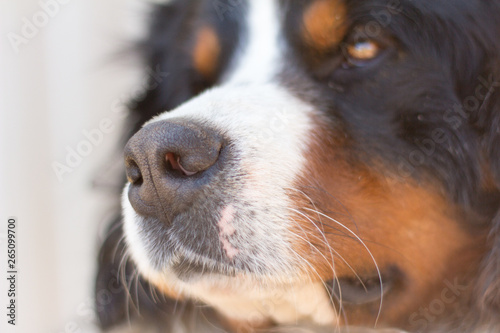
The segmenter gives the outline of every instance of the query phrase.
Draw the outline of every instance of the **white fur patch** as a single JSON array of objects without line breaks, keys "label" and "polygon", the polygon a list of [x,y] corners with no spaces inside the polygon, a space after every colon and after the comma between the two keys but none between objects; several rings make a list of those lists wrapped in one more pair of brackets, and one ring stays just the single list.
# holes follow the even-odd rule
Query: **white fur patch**
[{"label": "white fur patch", "polygon": [[237,58],[235,70],[229,75],[228,79],[229,83],[265,83],[272,79],[279,69],[279,62],[281,54],[280,43],[280,24],[278,4],[276,0],[251,0],[249,3],[249,12],[247,18],[248,39],[241,49]]},{"label": "white fur patch", "polygon": [[[291,248],[289,230],[294,222],[289,218],[293,204],[285,191],[294,184],[297,176],[301,174],[306,161],[304,157],[308,146],[308,138],[313,129],[311,119],[314,109],[290,94],[284,89],[274,84],[241,85],[226,85],[206,92],[175,110],[161,115],[152,120],[183,119],[192,120],[218,130],[231,139],[233,148],[237,150],[241,177],[234,181],[233,187],[239,187],[240,191],[234,194],[239,201],[232,206],[235,211],[245,211],[250,208],[256,213],[252,219],[246,219],[233,226],[243,238],[250,230],[255,236],[246,243],[238,246],[238,253],[253,251],[256,253],[255,260],[256,271],[271,271],[278,278],[289,280],[290,276],[296,274],[299,263]],[[133,218],[127,218],[125,223],[135,223]],[[126,229],[134,233],[135,226]],[[123,204],[129,206],[128,199]],[[134,245],[130,244],[134,254]],[[126,207],[125,214],[129,211]]]},{"label": "white fur patch", "polygon": [[202,281],[201,283],[189,286],[190,294],[208,304],[212,304],[222,313],[230,318],[257,323],[270,319],[280,324],[291,325],[296,324],[300,321],[311,321],[321,325],[333,325],[338,323],[338,317],[334,311],[325,291],[324,286],[320,283],[311,283],[293,284],[268,288],[261,286],[242,283],[238,284],[238,289],[228,289],[224,291],[209,287]]},{"label": "white fur patch", "polygon": [[[290,216],[294,204],[286,193],[303,171],[310,136],[313,131],[312,118],[315,112],[313,107],[300,100],[275,82],[275,76],[280,72],[279,62],[282,57],[280,46],[280,20],[277,0],[250,0],[249,6],[247,43],[241,49],[232,72],[228,73],[222,85],[206,92],[182,105],[177,109],[154,118],[151,122],[172,119],[192,120],[199,124],[218,130],[231,141],[231,148],[236,151],[239,178],[230,181],[227,191],[235,196],[234,202],[221,208],[217,217],[220,242],[227,257],[231,259],[241,255],[251,256],[250,264],[256,276],[244,274],[233,277],[214,275],[207,275],[191,283],[180,281],[167,266],[161,273],[152,269],[146,254],[147,241],[138,237],[138,228],[142,221],[132,209],[126,196],[127,186],[123,198],[126,237],[132,256],[143,274],[153,282],[167,284],[175,290],[213,306],[231,318],[258,322],[269,318],[281,323],[291,324],[303,319],[312,320],[319,324],[334,324],[337,319],[322,283],[308,284],[303,281],[303,273],[309,268],[292,249],[290,230],[295,222]],[[189,259],[205,260],[187,250],[183,255]],[[249,209],[253,212],[250,219]]]}]

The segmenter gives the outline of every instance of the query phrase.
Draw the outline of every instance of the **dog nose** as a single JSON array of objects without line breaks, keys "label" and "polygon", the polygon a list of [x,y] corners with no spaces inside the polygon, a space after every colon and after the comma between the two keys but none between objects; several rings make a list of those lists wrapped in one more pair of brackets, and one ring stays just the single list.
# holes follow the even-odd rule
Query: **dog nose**
[{"label": "dog nose", "polygon": [[222,168],[219,161],[219,157],[223,144],[223,138],[217,131],[188,121],[180,120],[165,120],[152,123],[144,127],[131,138],[125,148],[125,161],[127,177],[130,183],[128,195],[130,203],[136,212],[143,216],[158,218],[167,223],[171,223],[173,217],[190,206],[193,201],[202,193],[201,189],[209,183],[215,173]]}]

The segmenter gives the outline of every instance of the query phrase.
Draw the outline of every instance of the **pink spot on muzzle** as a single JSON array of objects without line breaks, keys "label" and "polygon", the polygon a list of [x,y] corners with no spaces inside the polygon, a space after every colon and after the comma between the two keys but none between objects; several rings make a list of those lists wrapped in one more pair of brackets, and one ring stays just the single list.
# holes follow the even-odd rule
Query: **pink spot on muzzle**
[{"label": "pink spot on muzzle", "polygon": [[240,251],[234,247],[229,241],[228,238],[233,235],[236,231],[233,225],[235,211],[232,205],[228,205],[222,210],[221,214],[221,218],[218,223],[219,229],[219,239],[222,244],[228,258],[233,259]]}]

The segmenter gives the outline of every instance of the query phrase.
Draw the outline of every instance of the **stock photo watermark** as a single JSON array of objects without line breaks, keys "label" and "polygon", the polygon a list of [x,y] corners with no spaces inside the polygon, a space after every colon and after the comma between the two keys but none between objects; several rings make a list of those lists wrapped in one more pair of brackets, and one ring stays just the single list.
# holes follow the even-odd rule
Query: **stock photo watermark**
[{"label": "stock photo watermark", "polygon": [[98,127],[90,130],[83,130],[82,134],[84,138],[73,148],[69,146],[66,146],[66,156],[64,162],[53,161],[52,167],[59,181],[62,182],[65,174],[72,173],[75,169],[81,165],[85,157],[88,157],[93,151],[95,147],[97,147],[103,143],[105,135],[113,132],[115,126],[110,118],[103,118],[100,122]]},{"label": "stock photo watermark", "polygon": [[[500,81],[497,81],[491,73],[488,77],[481,76],[477,78],[478,84],[474,90],[474,94],[466,97],[461,103],[456,103],[445,111],[442,120],[452,129],[457,130],[467,122],[474,113],[480,112],[487,102],[489,98],[500,85]],[[407,178],[414,174],[417,169],[425,164],[435,153],[442,146],[446,147],[450,145],[451,138],[449,132],[442,128],[437,128],[431,133],[430,137],[417,140],[413,143],[418,147],[405,157],[399,156],[398,173],[401,178]]]},{"label": "stock photo watermark", "polygon": [[21,26],[17,32],[8,32],[7,37],[11,46],[17,55],[20,51],[21,46],[24,46],[39,35],[40,31],[47,27],[51,20],[55,18],[60,12],[63,7],[73,0],[39,0],[39,9],[29,17],[23,17],[21,20]]},{"label": "stock photo watermark", "polygon": [[[96,323],[97,318],[96,313],[105,311],[107,306],[113,302],[113,298],[115,295],[125,293],[129,295],[127,286],[122,282],[120,282],[119,273],[113,270],[112,275],[116,277],[115,279],[110,279],[109,283],[103,288],[100,289],[96,292],[95,297],[89,297],[80,303],[78,305],[75,309],[74,315],[75,315],[73,319],[65,323],[57,332],[60,333],[76,333],[85,332],[87,327],[93,327]],[[123,277],[125,282],[135,277],[133,275],[128,275]]]},{"label": "stock photo watermark", "polygon": [[479,83],[474,90],[474,94],[466,97],[461,104],[456,104],[451,108],[446,111],[443,119],[455,129],[458,129],[464,122],[468,121],[471,115],[476,112],[479,112],[496,88],[500,87],[500,81],[496,81],[495,76],[491,74],[486,78],[481,76],[477,79]]},{"label": "stock photo watermark", "polygon": [[6,223],[7,228],[6,243],[6,270],[7,290],[6,294],[8,301],[6,311],[7,322],[9,325],[16,326],[18,315],[18,308],[17,304],[18,294],[18,263],[17,259],[18,247],[18,238],[17,234],[18,222],[17,218],[13,217],[8,217]]},{"label": "stock photo watermark", "polygon": [[355,28],[354,36],[356,40],[360,40],[371,39],[380,36],[384,30],[386,28],[392,23],[393,17],[402,13],[402,6],[400,0],[389,0],[387,4],[382,9],[378,10],[374,9],[370,11],[370,14],[373,19],[366,23],[362,25]]},{"label": "stock photo watermark", "polygon": [[[114,132],[118,126],[117,121],[127,117],[127,104],[132,100],[141,100],[148,91],[156,89],[170,74],[166,72],[163,72],[158,65],[155,69],[148,67],[142,83],[129,95],[123,96],[112,101],[111,106],[111,114],[109,117],[102,118],[96,127],[89,129],[83,129],[81,133],[82,138],[75,146],[66,145],[65,150],[66,152],[64,160],[52,161],[52,168],[59,182],[63,182],[65,176],[74,172],[77,168],[81,166],[85,158],[89,157],[93,152],[95,148],[99,147],[105,140],[106,136]],[[115,120],[110,116],[119,114],[119,118]]]},{"label": "stock photo watermark", "polygon": [[420,332],[426,332],[426,330],[439,316],[444,314],[453,304],[458,305],[454,309],[456,316],[463,316],[458,307],[460,298],[468,288],[467,286],[460,283],[456,277],[452,282],[448,280],[444,280],[444,286],[438,298],[436,298],[429,302],[427,306],[419,308],[418,312],[412,313],[409,318],[409,323],[413,330]]}]

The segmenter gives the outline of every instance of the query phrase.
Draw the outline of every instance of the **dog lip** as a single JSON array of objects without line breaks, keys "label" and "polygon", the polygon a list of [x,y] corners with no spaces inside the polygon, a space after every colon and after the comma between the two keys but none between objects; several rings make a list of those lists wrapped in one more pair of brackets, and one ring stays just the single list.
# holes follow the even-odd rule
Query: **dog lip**
[{"label": "dog lip", "polygon": [[199,260],[193,260],[185,258],[180,258],[180,260],[177,260],[171,267],[172,270],[177,276],[180,280],[187,281],[191,280],[194,278],[211,275],[221,275],[231,277],[235,277],[241,271],[235,267],[209,259],[209,262],[202,262],[203,259]]},{"label": "dog lip", "polygon": [[395,267],[391,267],[383,272],[382,271],[380,277],[377,273],[370,276],[346,277],[339,277],[338,279],[328,281],[326,285],[332,301],[340,301],[344,304],[361,305],[376,302],[380,302],[383,297],[394,289],[400,282],[402,278],[400,271]]}]

